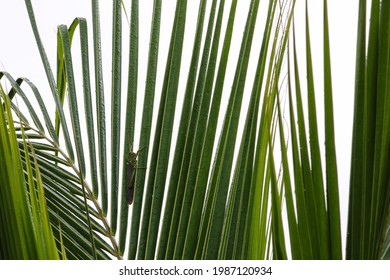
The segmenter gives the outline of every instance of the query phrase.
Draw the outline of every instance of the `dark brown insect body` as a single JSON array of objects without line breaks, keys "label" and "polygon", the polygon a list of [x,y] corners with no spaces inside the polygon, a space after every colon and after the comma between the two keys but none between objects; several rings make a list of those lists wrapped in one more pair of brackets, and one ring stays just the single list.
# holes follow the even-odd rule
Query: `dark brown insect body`
[{"label": "dark brown insect body", "polygon": [[134,193],[135,178],[136,174],[137,165],[137,161],[138,151],[137,153],[131,152],[129,152],[129,157],[126,163],[127,170],[125,171],[127,172],[126,177],[126,197],[128,205],[131,205],[133,201]]}]

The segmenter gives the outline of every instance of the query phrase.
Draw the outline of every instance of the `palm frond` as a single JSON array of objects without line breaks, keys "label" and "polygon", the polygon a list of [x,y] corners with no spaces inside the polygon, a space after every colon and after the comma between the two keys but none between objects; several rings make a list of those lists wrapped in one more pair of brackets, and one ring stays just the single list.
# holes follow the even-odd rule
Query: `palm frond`
[{"label": "palm frond", "polygon": [[[236,74],[213,169],[209,166],[212,158],[219,112],[233,29],[237,1],[232,2],[225,37],[221,38],[222,22],[225,15],[224,2],[212,1],[207,31],[204,26],[207,1],[200,1],[197,29],[195,35],[192,63],[187,78],[186,94],[172,171],[168,172],[172,134],[178,88],[184,32],[186,21],[187,1],[177,1],[176,10],[155,132],[151,158],[148,163],[158,52],[161,6],[161,1],[155,1],[152,23],[147,82],[139,147],[141,147],[135,181],[135,193],[128,253],[129,258],[147,259],[160,258],[226,258],[221,243],[229,230],[241,241],[240,247],[233,258],[250,257],[249,252],[242,244],[249,244],[251,229],[239,233],[231,230],[226,225],[229,211],[225,211],[226,202],[235,200],[234,192],[229,193],[233,163],[234,147],[237,140],[237,130],[256,19],[258,13],[259,1],[252,1],[248,11],[247,23],[236,68]],[[105,112],[100,47],[99,8],[97,0],[92,2],[94,30],[95,73],[97,97],[96,107],[92,105],[86,20],[77,18],[69,28],[63,25],[58,28],[57,84],[53,79],[43,46],[40,40],[30,1],[26,1],[33,29],[56,103],[56,134],[50,128],[50,135],[40,131],[44,128],[38,125],[36,132],[44,136],[56,153],[44,156],[40,162],[44,166],[50,166],[46,161],[53,160],[58,168],[60,162],[66,162],[67,168],[59,169],[63,176],[56,176],[56,172],[47,168],[46,176],[55,177],[60,183],[50,185],[51,194],[63,193],[61,185],[78,194],[77,199],[71,199],[69,195],[65,197],[76,216],[86,214],[83,228],[84,243],[73,247],[87,250],[86,241],[88,233],[95,237],[90,238],[91,251],[83,254],[92,258],[101,257],[103,250],[120,258],[126,249],[125,244],[128,226],[128,209],[125,197],[125,162],[134,145],[135,104],[137,89],[137,59],[138,1],[132,2],[130,23],[131,29],[128,95],[126,113],[125,136],[121,137],[120,130],[122,125],[121,82],[122,39],[120,1],[114,1],[113,28],[111,135],[111,190],[107,189],[107,163],[105,145],[107,132],[104,123]],[[269,41],[276,47],[277,39],[271,39],[273,27],[278,1],[270,1],[269,9],[262,49],[259,54],[258,76],[253,87],[252,108],[248,120],[252,126],[246,131],[252,145],[245,147],[245,153],[255,155],[249,149],[255,149],[256,127]],[[80,32],[84,99],[78,96],[73,70],[75,66],[70,45],[78,28]],[[252,219],[252,210],[242,205],[246,210],[241,219],[242,226]],[[77,226],[67,215],[61,222],[62,230]],[[262,113],[269,124],[274,109],[272,96],[266,114]],[[85,125],[88,135],[88,151],[84,149],[81,128]],[[163,220],[160,224],[164,192],[168,194]],[[63,131],[63,138],[66,144],[66,151],[60,150],[59,131]],[[112,241],[105,248],[96,231]],[[205,31],[205,38],[201,60],[199,65],[202,37]],[[119,247],[114,240],[119,221]],[[251,175],[239,184],[252,185]],[[85,117],[81,117],[80,99],[84,104]],[[221,39],[225,40],[219,57],[218,53]],[[72,184],[61,179],[66,173],[66,178],[72,178]],[[244,187],[240,186],[237,195],[242,196]],[[246,160],[247,170],[254,163]],[[170,182],[166,190],[165,183],[169,176]],[[59,211],[54,202],[49,205]],[[97,113],[97,123],[94,119],[93,112]],[[64,102],[65,93],[70,102]],[[267,216],[267,207],[261,206]],[[278,57],[281,62],[283,50]],[[123,155],[119,156],[123,144]],[[278,21],[284,16],[282,11]],[[265,168],[256,172],[265,172]],[[94,151],[99,146],[99,153]],[[105,218],[110,212],[110,219]],[[199,232],[192,230],[199,227]],[[97,159],[100,154],[98,168]]]},{"label": "palm frond", "polygon": [[[374,0],[371,4],[370,22],[368,32],[366,28],[366,17],[367,5],[366,1],[359,1],[358,39],[357,46],[355,84],[355,98],[351,169],[349,210],[347,240],[347,259],[367,259],[388,258],[388,227],[389,205],[389,183],[390,178],[387,169],[389,162],[389,110],[388,86],[389,70],[388,60],[389,52],[389,45],[387,37],[389,18],[389,10],[388,3]],[[368,45],[365,43],[368,36]]]},{"label": "palm frond", "polygon": [[[14,173],[21,191],[1,194],[1,201],[20,200],[25,216],[33,225],[16,223],[14,228],[4,228],[4,234],[12,243],[1,242],[3,258],[42,258],[95,259],[123,258],[136,259],[288,259],[342,259],[338,175],[335,142],[331,62],[327,0],[323,1],[323,20],[324,126],[320,123],[317,102],[319,91],[314,82],[316,58],[312,54],[311,24],[306,1],[305,22],[305,39],[306,81],[302,81],[293,20],[296,0],[270,0],[264,17],[258,16],[262,6],[259,0],[244,1],[200,0],[197,11],[190,11],[188,0],[176,0],[167,59],[159,62],[162,29],[163,1],[154,0],[145,81],[138,78],[141,61],[139,46],[140,2],[132,0],[129,15],[124,0],[113,0],[111,55],[111,75],[107,81],[104,74],[99,0],[91,0],[93,43],[88,42],[89,30],[86,18],[76,18],[69,26],[59,25],[57,31],[57,68],[55,77],[40,36],[31,1],[25,0],[29,18],[51,91],[51,100],[26,78],[15,79],[4,71],[0,75],[12,87],[7,96],[2,92],[3,109],[2,149],[18,157],[19,167],[14,171],[2,168],[2,180],[10,182]],[[346,258],[351,259],[389,258],[390,199],[389,180],[390,111],[387,92],[389,44],[387,37],[390,18],[388,2],[372,0],[369,32],[366,31],[366,0],[360,0],[355,95],[355,113],[351,168],[350,199]],[[41,226],[36,235],[45,237],[31,241],[45,249],[37,253],[31,244],[11,255],[11,248],[17,244],[16,237],[27,238],[26,233]],[[130,25],[127,70],[123,64],[125,54],[122,8]],[[195,15],[197,19],[192,50],[185,49],[184,41],[190,31],[186,22]],[[248,7],[241,41],[235,37],[239,7]],[[247,82],[253,57],[258,59],[252,86]],[[1,221],[18,218],[10,207],[1,212]],[[142,120],[137,119],[136,106],[138,98],[143,98]],[[188,72],[183,71],[182,56],[190,53],[191,57]],[[241,43],[237,60],[232,60],[231,48]],[[157,68],[164,68],[162,88],[156,86],[160,75]],[[129,187],[134,193],[134,203],[129,203],[126,196]],[[255,48],[253,42],[257,35],[261,40],[261,48]],[[127,166],[130,162],[134,178],[128,179]],[[321,127],[325,132],[325,146],[321,145]],[[222,95],[231,81],[229,98]],[[78,34],[80,45],[76,50],[73,42]],[[48,107],[55,105],[55,113],[50,117]],[[256,33],[260,23],[264,23],[263,33]],[[145,92],[139,93],[139,84],[145,83]],[[7,137],[7,132],[13,126],[14,136]],[[11,157],[0,155],[8,165]],[[226,111],[220,103],[228,99]],[[176,108],[181,108],[181,116],[177,118]],[[134,143],[139,135],[138,152]],[[227,72],[235,74],[229,82]],[[13,230],[20,233],[12,240]],[[248,91],[249,106],[244,102]],[[49,250],[43,245],[46,237]],[[38,213],[44,213],[42,223]],[[91,49],[95,59],[90,60]],[[160,102],[156,111],[155,100]],[[106,83],[112,87],[105,91]]]},{"label": "palm frond", "polygon": [[[10,100],[0,84],[0,98],[1,102],[0,111],[0,147],[1,151],[0,184],[1,188],[0,193],[0,220],[1,228],[0,239],[0,259],[59,259],[59,255],[57,249],[55,239],[49,221],[41,174],[37,164],[37,159],[33,152],[31,156],[27,153],[24,161],[21,156],[21,151],[26,152],[29,150],[34,151],[26,137],[26,134],[22,126],[20,132],[16,129],[14,120],[18,118],[16,114],[13,114]],[[22,133],[22,137],[18,140],[17,133]]]},{"label": "palm frond", "polygon": [[[330,66],[329,34],[327,20],[327,4],[324,0],[324,71],[325,87],[324,91],[325,101],[325,153],[326,171],[322,168],[321,147],[318,134],[317,110],[311,47],[307,1],[305,15],[307,91],[307,120],[305,117],[297,54],[295,39],[295,27],[292,34],[292,49],[288,56],[288,66],[289,72],[287,84],[288,94],[291,143],[291,155],[288,155],[287,146],[283,124],[283,119],[280,99],[278,103],[279,134],[282,152],[282,162],[283,170],[281,186],[285,193],[287,217],[288,221],[291,251],[292,259],[342,259],[341,242],[340,217],[338,190],[337,166],[335,152],[331,71]],[[308,136],[306,130],[306,121],[308,121]],[[293,172],[289,172],[291,167]]]}]

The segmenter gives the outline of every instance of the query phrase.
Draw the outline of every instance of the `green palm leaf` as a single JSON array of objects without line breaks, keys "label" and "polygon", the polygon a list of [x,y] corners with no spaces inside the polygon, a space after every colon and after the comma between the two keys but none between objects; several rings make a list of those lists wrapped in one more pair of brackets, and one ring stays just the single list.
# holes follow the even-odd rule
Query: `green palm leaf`
[{"label": "green palm leaf", "polygon": [[[23,125],[16,128],[18,118],[11,109],[11,105],[10,100],[0,84],[0,98],[1,102],[0,111],[0,158],[2,163],[0,169],[0,214],[0,222],[1,226],[0,235],[0,259],[59,259],[59,255],[57,249],[54,235],[50,226],[44,193],[42,178],[33,149],[30,144],[30,140],[26,138],[27,133],[25,133]],[[26,156],[22,159],[20,152],[24,151]],[[22,133],[22,137],[18,140],[18,133]],[[26,152],[30,150],[33,152],[31,156]]]},{"label": "green palm leaf", "polygon": [[[56,106],[55,132],[39,91],[28,81],[38,101],[46,126],[39,123],[40,117],[32,107],[29,112],[36,125],[26,127],[42,139],[34,141],[33,145],[40,148],[38,162],[43,171],[49,210],[52,215],[52,225],[57,235],[61,229],[67,258],[105,258],[110,255],[120,258],[127,249],[129,258],[147,259],[160,258],[227,258],[222,242],[232,239],[228,236],[232,234],[240,241],[233,258],[249,258],[248,250],[243,244],[252,244],[249,240],[250,228],[240,232],[230,226],[236,221],[227,219],[230,210],[224,211],[225,203],[236,200],[236,215],[238,201],[245,210],[239,219],[243,227],[252,217],[252,210],[243,205],[253,187],[242,188],[253,184],[250,173],[235,186],[240,191],[229,194],[234,149],[240,112],[259,1],[251,1],[235,79],[214,168],[209,168],[212,157],[222,93],[234,23],[235,12],[238,1],[232,3],[221,55],[218,54],[222,22],[224,16],[224,1],[213,1],[205,36],[202,58],[199,62],[207,1],[200,1],[198,22],[191,65],[187,80],[186,95],[172,170],[168,173],[172,134],[181,61],[187,2],[177,1],[175,17],[156,127],[151,158],[148,162],[158,54],[161,2],[155,1],[152,23],[147,83],[140,137],[140,151],[135,183],[135,193],[131,227],[128,223],[128,207],[124,195],[127,157],[134,147],[135,107],[137,91],[138,47],[138,1],[132,1],[130,23],[131,29],[128,95],[125,114],[122,113],[121,95],[122,45],[121,1],[114,1],[111,94],[111,139],[106,142],[107,129],[105,123],[104,89],[101,61],[99,8],[98,1],[92,1],[95,67],[96,106],[92,104],[92,97],[87,24],[84,18],[77,18],[68,29],[64,24],[58,27],[57,70],[57,82],[53,77],[37,28],[31,3],[27,0],[26,5]],[[263,73],[256,79],[253,89],[252,108],[248,117],[247,141],[252,141],[244,150],[247,155],[254,149],[256,124],[268,48],[271,37],[277,3],[271,0],[263,45],[259,58],[258,73]],[[78,31],[80,35],[80,43],[83,90],[83,96],[79,95],[74,72],[75,62],[71,48],[72,40]],[[105,143],[111,146],[110,169],[114,172],[108,173]],[[269,111],[265,116],[269,125],[274,110],[272,105],[264,107]],[[160,224],[164,192],[168,194],[163,220]],[[88,138],[88,150],[82,131],[82,127],[86,127]],[[250,171],[254,159],[245,161],[246,169]],[[126,247],[126,236],[130,226],[130,240]],[[14,90],[23,97],[23,91],[15,86]],[[125,134],[122,138],[121,125],[125,125]],[[170,182],[166,190],[165,183],[169,176]],[[107,188],[109,173],[111,190]],[[265,172],[265,165],[257,172]],[[211,182],[206,183],[211,173]],[[200,228],[198,234],[193,228]],[[65,209],[73,209],[69,214]],[[61,149],[64,142],[66,149]],[[122,146],[123,154],[119,156]]]},{"label": "green palm leaf", "polygon": [[[359,8],[358,38],[356,64],[354,121],[352,149],[350,192],[348,224],[347,259],[367,259],[388,258],[389,186],[390,178],[387,171],[389,160],[389,113],[388,82],[389,67],[388,63],[389,45],[387,33],[389,20],[389,10],[388,3],[372,0],[369,29],[367,33],[366,26],[367,1],[360,1]],[[368,37],[368,45],[366,45],[366,37]]]},{"label": "green palm leaf", "polygon": [[[324,0],[323,28],[324,118],[324,125],[319,123],[317,102],[319,91],[314,82],[316,58],[312,55],[310,21],[306,2],[305,30],[295,30],[293,20],[296,0],[270,1],[264,18],[258,16],[262,7],[259,0],[243,1],[199,0],[192,50],[183,49],[188,30],[187,21],[194,11],[189,12],[189,0],[177,0],[166,61],[159,61],[162,12],[164,1],[155,0],[153,5],[146,79],[139,82],[139,18],[140,2],[131,0],[127,74],[123,74],[126,49],[123,45],[122,10],[127,8],[122,0],[113,1],[111,78],[104,81],[99,0],[91,1],[93,43],[88,42],[89,30],[86,18],[76,18],[70,26],[60,25],[57,30],[57,66],[55,78],[39,33],[31,1],[25,0],[28,14],[50,88],[52,101],[27,78],[14,79],[7,72],[0,72],[0,80],[12,85],[7,97],[2,89],[1,159],[8,164],[2,169],[1,186],[9,184],[15,176],[16,192],[1,192],[1,201],[5,202],[0,222],[5,226],[1,234],[2,258],[122,259],[287,259],[342,259],[338,181],[335,141],[332,79],[327,1]],[[349,214],[346,258],[351,259],[389,258],[390,202],[388,171],[390,136],[389,98],[387,92],[389,44],[387,38],[390,16],[387,2],[372,0],[369,31],[366,31],[366,1],[361,0],[357,51],[354,130],[352,152]],[[236,43],[237,10],[246,4],[248,8],[237,61],[232,60],[231,49]],[[295,31],[305,33],[306,82],[301,79]],[[226,110],[221,106],[229,71],[234,73]],[[255,56],[257,64],[253,85],[249,85],[248,71]],[[134,190],[134,203],[129,206],[125,195],[130,184]],[[127,179],[127,164],[130,159],[135,172],[134,182]],[[137,98],[143,98],[142,120],[137,120]],[[11,252],[19,239],[31,242],[24,248]],[[165,67],[162,89],[157,87],[160,66]],[[189,52],[191,59],[188,71],[183,70],[182,60]],[[261,36],[261,48],[255,49],[253,43],[255,36]],[[21,203],[22,217],[10,206]],[[6,223],[6,217],[19,221],[14,227]],[[321,146],[320,133],[324,127],[325,145]],[[145,93],[138,92],[139,84],[145,82]],[[76,49],[73,40],[79,35],[80,46]],[[55,114],[50,116],[49,106],[55,106]],[[177,118],[176,108],[181,108],[181,116]],[[249,106],[244,102],[248,91]],[[35,251],[34,246],[42,247],[43,251]],[[261,23],[263,33],[256,33]],[[180,84],[185,84],[185,90],[181,93]],[[153,105],[159,99],[158,111]],[[36,228],[37,235],[28,236]],[[139,134],[139,144],[134,143]],[[105,90],[105,83],[112,89]]]}]

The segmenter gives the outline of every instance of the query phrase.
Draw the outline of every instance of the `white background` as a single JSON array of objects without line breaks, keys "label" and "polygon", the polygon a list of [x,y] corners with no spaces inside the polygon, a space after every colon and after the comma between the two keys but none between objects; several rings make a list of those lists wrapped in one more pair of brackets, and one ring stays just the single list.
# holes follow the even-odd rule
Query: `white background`
[{"label": "white background", "polygon": [[[386,261],[151,261],[54,261],[30,261],[26,262],[20,261],[2,261],[0,264],[2,275],[8,276],[8,279],[32,279],[49,280],[56,279],[60,280],[65,279],[83,279],[90,278],[98,280],[103,280],[108,279],[112,280],[129,279],[161,280],[188,279],[208,280],[215,279],[242,279],[249,280],[253,279],[274,280],[297,279],[303,280],[342,279],[354,279],[358,280],[373,279],[380,279],[390,274],[390,267]],[[177,267],[181,272],[185,269],[203,269],[203,276],[120,276],[119,271],[125,267],[131,269],[135,269],[139,268],[148,269],[170,269]],[[213,267],[229,267],[271,267],[272,274],[263,276],[213,276]]]}]

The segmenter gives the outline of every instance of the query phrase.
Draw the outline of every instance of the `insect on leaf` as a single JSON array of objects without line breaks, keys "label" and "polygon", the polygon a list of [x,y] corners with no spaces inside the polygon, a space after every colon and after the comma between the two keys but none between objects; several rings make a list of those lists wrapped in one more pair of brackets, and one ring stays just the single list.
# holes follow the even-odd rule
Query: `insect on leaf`
[{"label": "insect on leaf", "polygon": [[134,193],[135,178],[136,174],[137,166],[137,161],[138,153],[145,148],[140,148],[137,153],[130,151],[129,154],[128,159],[126,163],[127,168],[126,169],[127,174],[126,175],[126,197],[128,205],[131,205],[133,201]]},{"label": "insect on leaf", "polygon": [[135,179],[137,162],[138,151],[137,153],[131,152],[129,152],[129,157],[126,164],[127,166],[126,186],[126,197],[128,205],[131,205],[133,201]]}]

